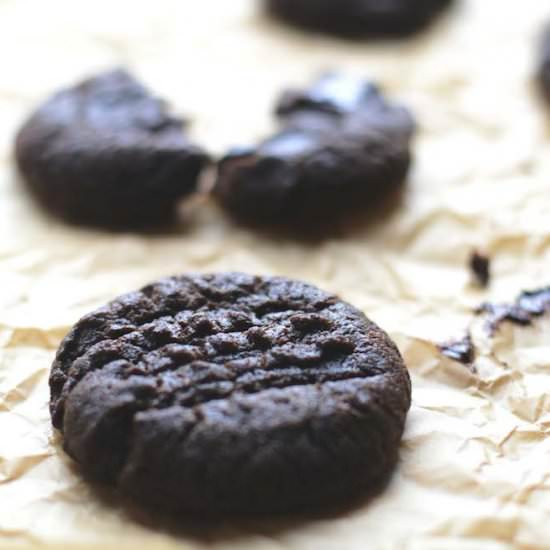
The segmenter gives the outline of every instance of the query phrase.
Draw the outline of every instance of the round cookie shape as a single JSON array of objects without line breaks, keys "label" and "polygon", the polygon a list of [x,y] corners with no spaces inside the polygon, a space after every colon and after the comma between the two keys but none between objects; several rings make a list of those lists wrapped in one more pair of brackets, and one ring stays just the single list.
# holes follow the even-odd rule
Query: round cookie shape
[{"label": "round cookie shape", "polygon": [[351,502],[383,483],[395,464],[411,395],[410,379],[399,352],[388,336],[354,307],[310,285],[279,277],[263,277],[234,273],[170,277],[118,298],[80,320],[62,342],[53,364],[50,378],[52,422],[64,434],[64,448],[92,478],[115,485],[122,493],[143,506],[173,513],[209,515],[247,515],[318,510]]},{"label": "round cookie shape", "polygon": [[281,122],[281,130],[255,147],[243,148],[232,151],[219,162],[217,181],[213,192],[220,204],[235,217],[243,221],[271,225],[304,226],[308,227],[325,224],[346,216],[349,212],[370,207],[395,191],[405,180],[411,161],[410,144],[416,125],[406,108],[387,102],[375,85],[367,81],[328,73],[306,90],[291,90],[283,93],[276,107],[276,113]]},{"label": "round cookie shape", "polygon": [[265,0],[268,13],[296,26],[324,33],[354,38],[388,36],[405,36],[421,30],[454,0],[291,0]]},{"label": "round cookie shape", "polygon": [[100,74],[54,95],[33,113],[18,132],[15,149],[16,158],[22,178],[34,196],[50,212],[72,223],[98,226],[128,228],[168,223],[174,218],[178,201],[196,189],[198,176],[209,160],[203,150],[189,142],[184,133],[184,121],[169,114],[163,101],[154,96],[126,71],[119,69]]},{"label": "round cookie shape", "polygon": [[545,29],[542,35],[539,48],[539,58],[537,75],[539,87],[546,102],[550,106],[550,24]]}]

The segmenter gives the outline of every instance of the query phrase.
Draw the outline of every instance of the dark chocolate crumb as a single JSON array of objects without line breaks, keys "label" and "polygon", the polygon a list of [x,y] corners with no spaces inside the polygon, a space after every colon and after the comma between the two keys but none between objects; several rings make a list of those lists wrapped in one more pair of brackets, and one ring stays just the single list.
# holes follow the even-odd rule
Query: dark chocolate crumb
[{"label": "dark chocolate crumb", "polygon": [[440,352],[445,356],[455,361],[468,365],[472,365],[475,359],[475,349],[470,334],[468,334],[460,340],[450,341],[440,345],[439,348]]},{"label": "dark chocolate crumb", "polygon": [[528,312],[534,317],[541,316],[550,310],[550,286],[533,291],[525,291],[521,293],[516,303],[523,311]]},{"label": "dark chocolate crumb", "polygon": [[470,269],[476,282],[480,287],[484,288],[488,287],[491,278],[490,263],[490,258],[485,254],[478,251],[474,251],[471,256],[469,262]]},{"label": "dark chocolate crumb", "polygon": [[487,326],[490,332],[494,333],[502,323],[507,321],[522,326],[528,326],[532,325],[534,319],[543,315],[550,310],[550,287],[545,287],[540,289],[532,291],[523,291],[513,304],[500,304],[484,303],[476,309],[476,314],[487,314]]}]

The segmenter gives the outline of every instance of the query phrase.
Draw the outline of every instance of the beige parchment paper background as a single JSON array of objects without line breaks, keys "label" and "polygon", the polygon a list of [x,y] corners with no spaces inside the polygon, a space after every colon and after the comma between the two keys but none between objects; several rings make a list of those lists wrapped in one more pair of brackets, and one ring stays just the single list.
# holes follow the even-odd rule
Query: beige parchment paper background
[{"label": "beige parchment paper background", "polygon": [[[477,373],[438,354],[436,343],[461,335],[472,318],[471,309],[483,300],[512,300],[520,290],[550,284],[550,140],[545,113],[531,86],[536,38],[550,11],[542,0],[464,0],[425,35],[402,43],[348,43],[288,30],[265,19],[251,0],[116,0],[0,0],[0,547],[90,548],[296,550],[497,550],[550,549],[550,321],[539,320],[532,328],[503,327],[492,340],[478,327],[473,331],[478,349]],[[114,499],[106,504],[80,477],[61,451],[49,423],[47,376],[58,341],[81,315],[117,295],[166,274],[227,269],[285,275],[306,280],[337,293],[366,312],[396,339],[412,374],[415,396],[402,446],[400,464],[387,490],[369,504],[340,516],[282,525],[266,522],[237,527],[228,525],[221,536],[176,535],[129,517]],[[323,68],[338,68],[377,79],[392,96],[410,105],[421,125],[410,184],[400,205],[372,223],[314,244],[260,235],[237,227],[205,200],[194,201],[188,221],[168,235],[113,234],[65,226],[41,212],[24,193],[14,173],[10,144],[18,124],[34,105],[56,89],[94,71],[123,63],[195,122],[191,134],[214,152],[259,138],[271,129],[270,109],[275,96],[285,85],[305,83]],[[466,266],[469,253],[480,246],[493,256],[494,283],[487,292],[471,287]]]}]

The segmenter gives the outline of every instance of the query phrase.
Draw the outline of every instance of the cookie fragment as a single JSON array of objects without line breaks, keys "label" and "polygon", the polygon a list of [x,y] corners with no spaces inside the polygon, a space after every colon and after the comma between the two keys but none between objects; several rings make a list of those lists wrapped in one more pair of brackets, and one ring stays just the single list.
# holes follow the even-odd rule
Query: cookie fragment
[{"label": "cookie fragment", "polygon": [[267,11],[272,15],[296,26],[325,33],[349,37],[368,37],[408,35],[422,29],[451,4],[453,0],[292,0],[265,0]]},{"label": "cookie fragment", "polygon": [[282,126],[281,130],[255,147],[242,148],[231,152],[219,163],[214,195],[225,209],[241,221],[273,225],[304,226],[325,225],[354,211],[370,207],[396,190],[405,180],[411,161],[410,143],[414,132],[415,124],[408,110],[387,101],[375,85],[368,81],[335,74],[326,74],[306,90],[293,90],[283,93],[275,109]]},{"label": "cookie fragment", "polygon": [[538,57],[537,80],[539,88],[543,97],[549,105],[550,103],[550,25],[547,25],[541,37],[539,47]]},{"label": "cookie fragment", "polygon": [[475,348],[472,341],[471,335],[469,333],[459,340],[450,341],[440,345],[439,348],[440,352],[445,356],[453,360],[466,365],[472,365],[475,359]]},{"label": "cookie fragment", "polygon": [[60,345],[50,376],[52,422],[64,435],[64,448],[89,476],[117,486],[122,493],[144,506],[173,513],[240,515],[308,511],[345,504],[375,488],[394,467],[410,399],[410,380],[398,350],[386,334],[352,306],[312,286],[280,277],[257,277],[234,273],[184,276],[165,279],[121,297],[79,321]]},{"label": "cookie fragment", "polygon": [[89,225],[128,228],[168,223],[173,219],[178,201],[196,190],[198,176],[209,160],[204,151],[188,141],[184,134],[184,121],[169,114],[163,101],[154,96],[126,71],[120,69],[97,75],[54,95],[35,111],[18,132],[15,148],[16,160],[24,182],[39,202],[52,213],[70,222]]},{"label": "cookie fragment", "polygon": [[486,288],[489,286],[491,276],[490,269],[490,258],[485,254],[479,251],[474,251],[470,257],[469,264],[474,280],[479,287]]},{"label": "cookie fragment", "polygon": [[495,304],[487,302],[481,305],[475,312],[486,315],[486,324],[490,332],[494,334],[503,322],[510,322],[522,326],[528,326],[532,324],[535,318],[539,317],[550,311],[550,287],[543,287],[543,288],[531,291],[523,291],[513,304]]}]

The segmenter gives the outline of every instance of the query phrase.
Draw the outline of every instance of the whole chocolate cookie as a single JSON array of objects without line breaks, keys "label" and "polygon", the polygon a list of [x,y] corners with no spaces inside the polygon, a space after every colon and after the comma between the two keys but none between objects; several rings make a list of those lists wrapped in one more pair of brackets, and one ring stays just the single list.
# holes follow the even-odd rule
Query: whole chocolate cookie
[{"label": "whole chocolate cookie", "polygon": [[287,22],[298,26],[332,34],[355,37],[367,36],[406,35],[422,29],[446,7],[451,4],[452,0],[265,0],[268,12],[277,17]]},{"label": "whole chocolate cookie", "polygon": [[548,25],[541,36],[538,67],[538,83],[543,96],[550,105],[550,25]]},{"label": "whole chocolate cookie", "polygon": [[354,210],[371,206],[393,191],[405,180],[411,160],[410,144],[414,131],[414,120],[405,108],[391,104],[384,99],[377,87],[370,82],[334,74],[322,76],[309,90],[285,92],[275,109],[282,123],[282,130],[256,147],[233,150],[220,161],[214,194],[222,205],[231,213],[241,220],[271,224],[301,225],[325,224]]},{"label": "whole chocolate cookie", "polygon": [[234,273],[171,277],[121,297],[79,320],[60,346],[50,374],[51,410],[53,425],[64,433],[64,448],[91,477],[116,485],[121,492],[144,506],[174,512],[216,515],[282,513],[320,509],[347,503],[381,483],[394,466],[410,400],[410,380],[398,350],[386,334],[354,307],[308,284],[277,277],[261,277]]},{"label": "whole chocolate cookie", "polygon": [[16,138],[16,159],[24,181],[33,194],[48,210],[70,222],[112,227],[129,227],[167,223],[174,217],[178,200],[195,190],[198,176],[208,159],[201,149],[189,143],[183,132],[184,121],[169,114],[164,103],[153,95],[123,69],[101,74],[56,94],[42,105],[23,125]]}]

